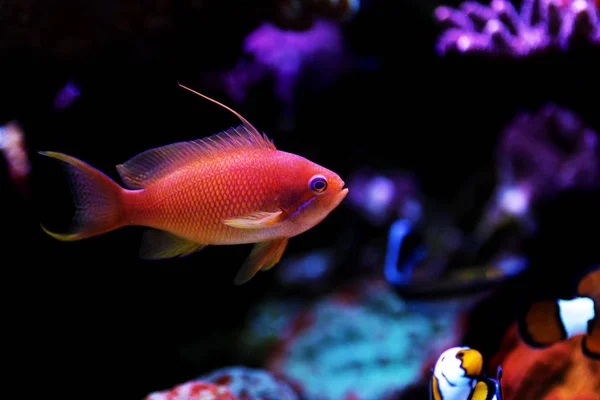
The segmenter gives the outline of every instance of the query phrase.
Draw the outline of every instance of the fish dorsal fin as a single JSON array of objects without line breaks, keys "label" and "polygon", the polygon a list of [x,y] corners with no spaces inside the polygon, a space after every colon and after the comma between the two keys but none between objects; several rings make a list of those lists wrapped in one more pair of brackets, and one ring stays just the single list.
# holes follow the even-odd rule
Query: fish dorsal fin
[{"label": "fish dorsal fin", "polygon": [[240,114],[231,108],[222,103],[188,87],[185,86],[178,82],[178,85],[184,89],[193,93],[207,100],[212,102],[229,111],[239,118],[245,128],[252,133],[259,134],[256,128],[246,119]]},{"label": "fish dorsal fin", "polygon": [[261,134],[254,130],[250,130],[244,125],[240,125],[205,138],[187,142],[179,142],[148,150],[117,166],[118,172],[126,186],[130,189],[142,189],[168,175],[191,164],[195,161],[224,154],[233,151],[257,149],[266,150],[276,150],[275,145],[265,134]]}]

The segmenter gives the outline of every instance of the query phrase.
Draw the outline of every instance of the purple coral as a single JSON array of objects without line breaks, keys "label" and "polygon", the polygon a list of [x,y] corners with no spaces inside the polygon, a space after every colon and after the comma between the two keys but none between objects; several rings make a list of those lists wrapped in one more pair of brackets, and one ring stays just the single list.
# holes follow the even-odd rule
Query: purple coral
[{"label": "purple coral", "polygon": [[225,84],[230,95],[237,101],[243,101],[247,88],[268,75],[273,75],[275,82],[275,96],[287,103],[292,103],[296,83],[302,70],[310,64],[320,64],[323,73],[335,73],[344,57],[344,41],[341,29],[336,23],[318,19],[309,30],[301,32],[283,30],[270,23],[264,23],[248,35],[244,42],[244,52],[252,58],[252,62],[243,61],[233,70],[225,74]]},{"label": "purple coral", "polygon": [[592,128],[587,126],[574,112],[550,103],[532,115],[524,114],[517,116],[513,122],[505,128],[498,147],[497,166],[501,186],[520,187],[534,197],[549,195],[559,191],[576,187],[592,187],[598,183],[599,162],[597,154],[598,146],[598,135]]},{"label": "purple coral", "polygon": [[587,126],[574,112],[550,103],[532,115],[525,113],[517,116],[503,131],[499,140],[496,165],[498,182],[494,194],[487,205],[478,230],[481,235],[487,235],[508,217],[517,218],[533,229],[534,225],[529,212],[532,205],[542,198],[553,195],[561,191],[576,188],[595,188],[599,183],[598,135],[592,128]]},{"label": "purple coral", "polygon": [[435,18],[448,29],[439,37],[436,48],[439,55],[443,55],[449,52],[497,54],[519,57],[554,48],[565,50],[580,43],[600,44],[600,25],[597,7],[592,0],[524,0],[519,13],[508,0],[492,0],[489,7],[469,0],[456,9],[446,6],[441,6],[435,9]]},{"label": "purple coral", "polygon": [[221,74],[219,81],[229,95],[238,103],[244,102],[249,89],[267,78],[272,78],[274,87],[274,97],[282,103],[282,112],[289,123],[293,122],[293,107],[299,83],[303,76],[311,76],[306,82],[315,88],[324,87],[335,81],[343,72],[356,68],[372,68],[374,63],[368,59],[364,60],[356,58],[348,52],[340,25],[329,20],[322,19],[314,21],[310,29],[303,31],[284,30],[271,23],[264,23],[248,35],[243,44],[244,56],[234,68]]}]

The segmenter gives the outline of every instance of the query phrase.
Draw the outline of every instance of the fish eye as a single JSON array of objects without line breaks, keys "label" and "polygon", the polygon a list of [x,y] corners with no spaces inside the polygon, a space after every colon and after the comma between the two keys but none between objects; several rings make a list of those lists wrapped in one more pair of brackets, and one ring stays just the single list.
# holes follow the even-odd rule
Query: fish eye
[{"label": "fish eye", "polygon": [[322,193],[327,189],[328,183],[326,178],[322,175],[314,175],[309,181],[309,189],[313,192],[317,194],[321,194]]}]

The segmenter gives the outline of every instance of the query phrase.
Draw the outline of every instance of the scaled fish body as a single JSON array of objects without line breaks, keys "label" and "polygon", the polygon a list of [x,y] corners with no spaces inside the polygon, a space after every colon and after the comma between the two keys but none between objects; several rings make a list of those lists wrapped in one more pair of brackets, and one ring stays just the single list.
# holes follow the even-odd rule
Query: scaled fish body
[{"label": "scaled fish body", "polygon": [[430,400],[502,400],[500,379],[501,370],[499,370],[498,380],[487,378],[482,375],[483,363],[483,359],[479,351],[466,347],[455,347],[447,350],[442,353],[435,364],[430,382]]},{"label": "scaled fish body", "polygon": [[550,346],[557,342],[580,335],[584,335],[581,344],[584,354],[593,359],[600,360],[600,265],[592,267],[584,272],[578,281],[575,296],[571,300],[558,299],[542,300],[529,305],[518,318],[518,323],[521,336],[526,343],[535,348],[542,348]]},{"label": "scaled fish body", "polygon": [[134,225],[154,228],[145,232],[140,254],[141,258],[158,259],[187,255],[209,245],[223,245],[255,243],[251,253],[240,269],[234,282],[240,285],[248,280],[259,270],[268,270],[280,260],[289,239],[315,226],[340,204],[348,192],[341,178],[335,173],[300,156],[277,150],[271,140],[259,132],[238,113],[218,102],[185,87],[184,88],[220,105],[237,115],[243,123],[239,126],[203,139],[171,144],[144,152],[116,167],[127,189],[123,188],[98,170],[75,158],[61,153],[49,152],[40,153],[64,162],[70,174],[77,211],[69,233],[59,234],[43,229],[54,238],[65,241],[78,240],[102,234],[127,225]]}]

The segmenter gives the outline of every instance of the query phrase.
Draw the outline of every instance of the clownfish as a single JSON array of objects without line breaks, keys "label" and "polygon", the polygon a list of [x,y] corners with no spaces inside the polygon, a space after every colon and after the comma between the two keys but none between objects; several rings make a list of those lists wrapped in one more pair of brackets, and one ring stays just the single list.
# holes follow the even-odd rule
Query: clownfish
[{"label": "clownfish", "polygon": [[483,365],[483,358],[479,351],[466,347],[454,347],[443,352],[438,359],[433,370],[430,382],[430,400],[502,400],[501,387],[501,368],[498,369],[498,375],[497,379],[486,378],[482,373]]},{"label": "clownfish", "polygon": [[542,300],[535,302],[524,309],[517,319],[520,333],[524,342],[535,348],[543,348],[548,347],[558,342],[580,335],[584,335],[582,342],[582,351],[590,358],[600,360],[600,265],[596,265],[583,273],[577,284],[574,297],[569,300],[560,299]]}]

